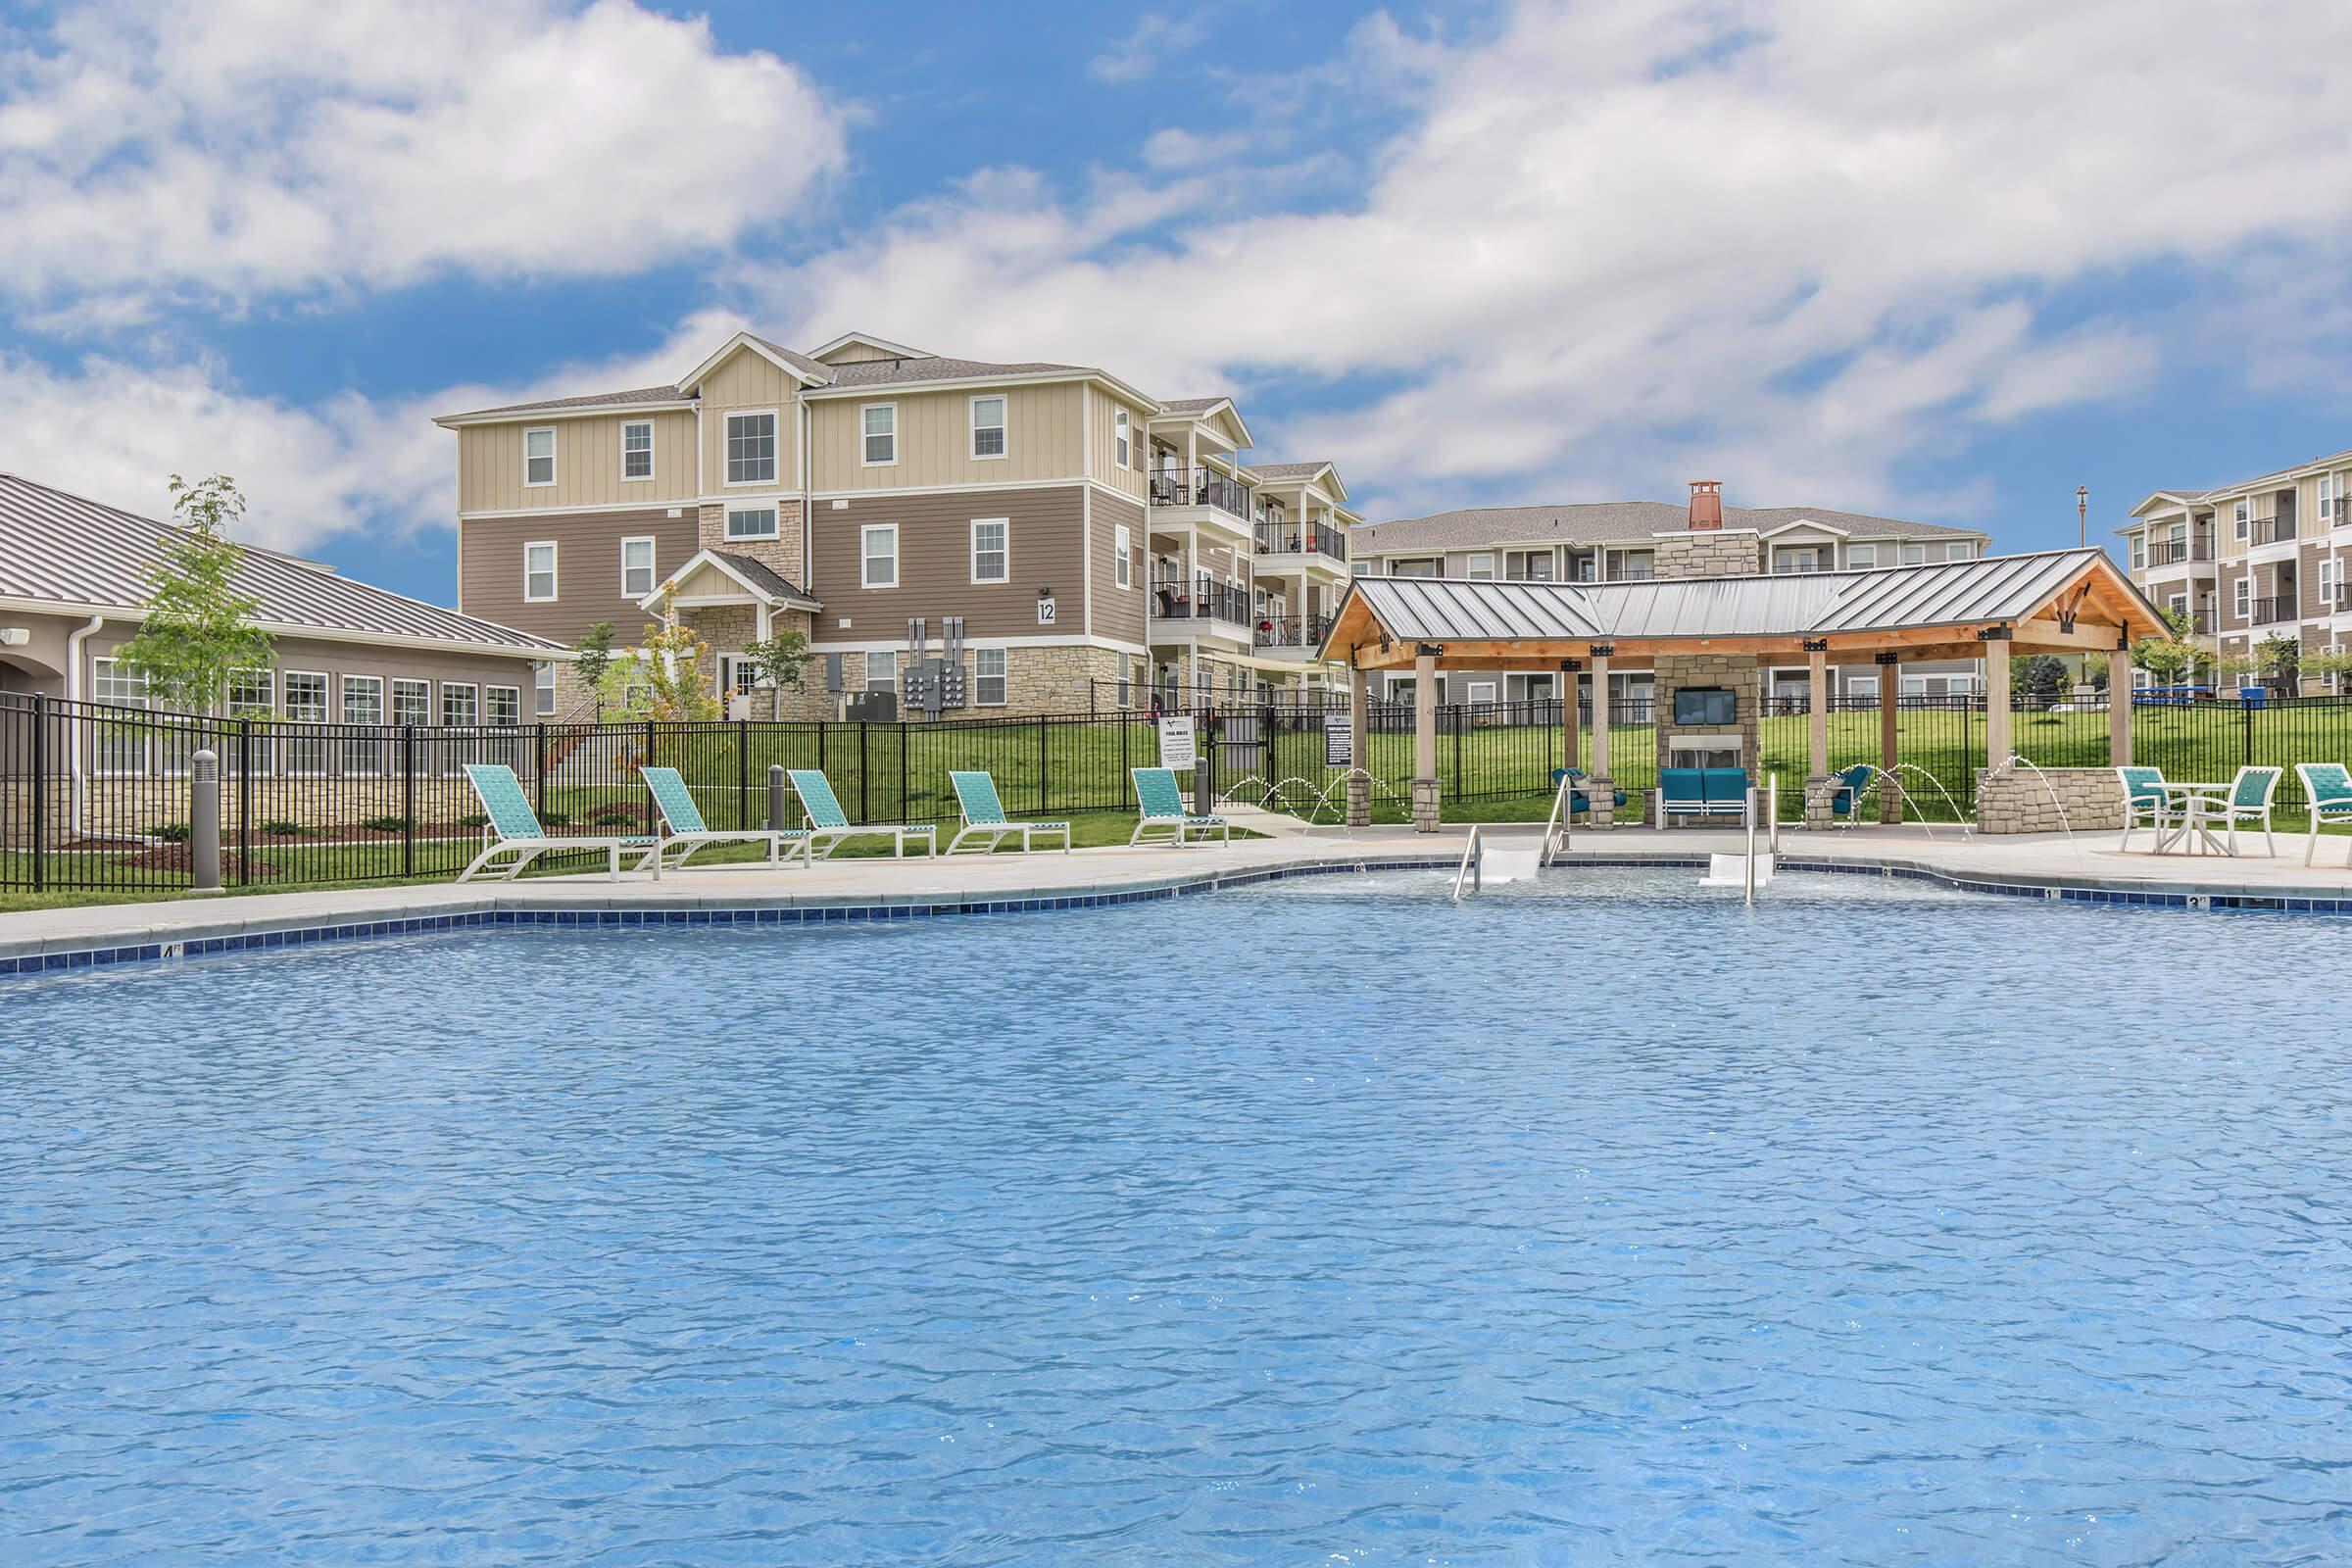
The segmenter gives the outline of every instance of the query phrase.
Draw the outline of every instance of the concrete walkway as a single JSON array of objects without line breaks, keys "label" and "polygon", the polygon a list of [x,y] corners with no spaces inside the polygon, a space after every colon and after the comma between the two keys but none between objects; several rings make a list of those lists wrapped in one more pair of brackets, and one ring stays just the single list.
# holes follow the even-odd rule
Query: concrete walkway
[{"label": "concrete walkway", "polygon": [[[0,913],[0,965],[60,953],[108,952],[117,959],[217,939],[294,930],[364,936],[378,928],[415,929],[421,922],[479,924],[504,912],[639,910],[917,908],[926,913],[1213,887],[1239,879],[1365,865],[1454,864],[1467,839],[1467,826],[1420,836],[1401,828],[1301,830],[1288,818],[1251,814],[1267,837],[1194,848],[1094,848],[1074,852],[939,858],[835,860],[808,868],[733,864],[612,882],[601,875],[536,878],[512,884],[449,884],[270,894]],[[1898,868],[1965,884],[2064,888],[2253,900],[2265,907],[2318,902],[2352,914],[2352,870],[2342,863],[2349,843],[2339,836],[2323,842],[2319,867],[2301,866],[2302,839],[2280,837],[2276,858],[2241,834],[2239,858],[2121,853],[2113,832],[1963,839],[1956,828],[1869,826],[1842,832],[1783,831],[1781,856],[1793,869],[1807,862]],[[1740,830],[1618,828],[1575,833],[1570,861],[1691,860],[1741,851]],[[1491,839],[1533,841],[1536,826],[1489,825]]]}]

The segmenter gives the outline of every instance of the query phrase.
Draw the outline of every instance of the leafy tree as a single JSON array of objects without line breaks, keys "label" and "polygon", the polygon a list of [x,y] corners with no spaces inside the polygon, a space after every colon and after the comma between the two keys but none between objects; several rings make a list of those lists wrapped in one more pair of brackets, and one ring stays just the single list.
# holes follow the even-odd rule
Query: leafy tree
[{"label": "leafy tree", "polygon": [[706,667],[710,655],[709,645],[687,626],[649,624],[640,650],[612,658],[599,689],[600,698],[631,718],[670,723],[707,721],[722,717],[722,710]]},{"label": "leafy tree", "polygon": [[767,638],[746,642],[740,655],[751,665],[755,679],[769,685],[771,697],[771,719],[781,718],[781,694],[786,690],[803,690],[808,668],[815,656],[808,651],[807,637],[797,629],[785,628]]},{"label": "leafy tree", "polygon": [[2313,651],[2301,656],[2300,667],[2304,674],[2328,681],[2332,690],[2344,690],[2344,677],[2352,674],[2352,649],[2330,647]]},{"label": "leafy tree", "polygon": [[253,621],[260,598],[240,591],[234,582],[245,552],[224,530],[245,512],[245,501],[227,475],[214,475],[191,484],[174,473],[169,482],[177,525],[166,544],[163,557],[145,570],[152,590],[140,632],[119,649],[118,658],[144,678],[149,694],[164,708],[209,712],[222,700],[237,670],[269,667],[273,658],[273,639]]},{"label": "leafy tree", "polygon": [[2052,655],[2014,656],[2011,661],[2011,683],[2014,694],[2032,699],[2034,706],[2046,708],[2067,694],[2071,684],[2070,673],[2064,660]]},{"label": "leafy tree", "polygon": [[2267,681],[2291,690],[2301,662],[2300,639],[2274,633],[2265,637],[2256,647],[2254,654],[2255,666]]},{"label": "leafy tree", "polygon": [[2149,673],[2153,682],[2159,686],[2180,684],[2197,663],[2210,661],[2206,651],[2192,639],[2190,618],[2181,611],[2167,609],[2161,612],[2166,627],[2164,632],[2139,639],[2131,648],[2132,663]]},{"label": "leafy tree", "polygon": [[600,710],[605,682],[615,657],[613,646],[613,624],[607,620],[597,622],[588,627],[573,645],[575,674],[583,687],[598,694]]}]

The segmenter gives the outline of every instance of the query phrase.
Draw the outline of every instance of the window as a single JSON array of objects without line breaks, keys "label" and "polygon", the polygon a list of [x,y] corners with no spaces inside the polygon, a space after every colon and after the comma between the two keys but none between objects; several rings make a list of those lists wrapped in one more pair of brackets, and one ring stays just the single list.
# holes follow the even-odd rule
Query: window
[{"label": "window", "polygon": [[345,674],[341,679],[343,723],[353,727],[341,738],[342,771],[347,774],[374,774],[382,771],[383,738],[377,729],[383,718],[383,680],[378,676]]},{"label": "window", "polygon": [[2249,618],[2251,600],[2251,577],[2242,576],[2235,580],[2234,591],[2234,616],[2241,621]]},{"label": "window", "polygon": [[1974,546],[1967,542],[1948,542],[1944,548],[1944,559],[1948,561],[1964,561],[1972,559],[1974,555]]},{"label": "window", "polygon": [[492,685],[485,689],[487,721],[493,726],[514,726],[521,722],[520,692],[518,687]]},{"label": "window", "polygon": [[232,674],[227,695],[227,712],[230,717],[266,716],[274,712],[274,672],[267,668],[237,670]]},{"label": "window", "polygon": [[1847,564],[1850,568],[1875,568],[1877,558],[1877,546],[1868,544],[1849,545],[1847,552]]},{"label": "window", "polygon": [[[2177,593],[2170,596],[2169,601],[2169,607],[2175,613],[2185,613],[2187,607],[2187,596],[2183,593]],[[2323,564],[2323,585],[2326,580],[2325,564]]]},{"label": "window", "polygon": [[896,405],[892,404],[864,405],[861,411],[862,430],[862,466],[888,466],[896,463]]},{"label": "window", "polygon": [[1919,544],[1903,544],[1900,548],[1900,561],[1902,564],[1924,564],[1926,559],[1925,545]]},{"label": "window", "polygon": [[1125,470],[1131,466],[1131,447],[1130,416],[1127,408],[1119,407],[1114,410],[1113,425],[1115,462],[1118,467]]},{"label": "window", "polygon": [[974,699],[977,707],[1004,707],[1007,700],[1007,652],[1003,649],[976,649],[974,653]]},{"label": "window", "polygon": [[1133,672],[1128,662],[1122,660],[1117,666],[1116,689],[1116,706],[1121,709],[1131,708]]},{"label": "window", "polygon": [[[326,673],[288,670],[284,674],[284,715],[286,720],[322,726],[329,717],[329,682]],[[328,741],[315,730],[288,732],[285,743],[285,765],[290,773],[318,775],[327,772]]]},{"label": "window", "polygon": [[772,411],[750,413],[727,414],[724,424],[726,472],[725,483],[731,485],[774,483],[776,475],[776,414]]},{"label": "window", "polygon": [[864,676],[866,689],[870,691],[891,691],[896,686],[896,653],[889,651],[867,652],[864,659]]},{"label": "window", "polygon": [[625,598],[641,599],[653,593],[655,581],[655,538],[648,536],[622,538],[620,542],[621,592]]},{"label": "window", "polygon": [[1875,674],[1864,675],[1853,674],[1845,676],[1845,686],[1848,696],[1857,699],[1875,699],[1879,694],[1879,677]]},{"label": "window", "polygon": [[557,699],[557,666],[553,662],[537,664],[534,675],[534,713],[543,717],[555,714]]},{"label": "window", "polygon": [[725,517],[725,536],[728,540],[773,538],[778,537],[778,509],[773,506],[761,507],[728,508]]},{"label": "window", "polygon": [[[94,755],[90,763],[94,771],[110,774],[134,774],[144,772],[147,764],[146,731],[126,724],[98,724],[93,726]],[[115,659],[99,659],[92,661],[92,693],[96,702],[125,707],[145,707],[147,696],[146,678]]]},{"label": "window", "polygon": [[2339,504],[2341,493],[2336,476],[2329,474],[2321,474],[2317,481],[2318,514],[2324,525],[2338,523],[2343,520]]},{"label": "window", "polygon": [[1123,525],[1114,526],[1114,583],[1118,589],[1129,589],[1132,585],[1132,571],[1131,559],[1132,543],[1130,529]]},{"label": "window", "polygon": [[2233,504],[2233,524],[2235,537],[2242,540],[2248,538],[2250,523],[2250,501],[2240,500]]},{"label": "window", "polygon": [[1396,577],[1437,579],[1441,574],[1438,562],[1429,561],[1400,561],[1391,563],[1391,575]]},{"label": "window", "polygon": [[526,602],[551,602],[557,598],[557,543],[553,541],[527,542],[524,547],[524,565],[525,569],[524,598]]},{"label": "window", "polygon": [[98,659],[93,661],[93,695],[96,701],[123,706],[144,707],[147,696],[146,678],[116,659]]},{"label": "window", "polygon": [[653,425],[652,421],[627,421],[621,427],[622,478],[626,480],[647,480],[654,477]]},{"label": "window", "polygon": [[469,683],[445,683],[442,688],[442,724],[451,727],[464,727],[475,725],[478,721],[477,688]]},{"label": "window", "polygon": [[2146,544],[2143,534],[2133,534],[2131,540],[2131,564],[2133,569],[2144,569],[2146,563]]},{"label": "window", "polygon": [[727,654],[719,657],[720,689],[722,693],[737,696],[748,696],[758,686],[757,667],[753,661],[743,655]]},{"label": "window", "polygon": [[866,588],[895,588],[898,584],[898,530],[896,524],[864,525],[860,530],[860,584]]},{"label": "window", "polygon": [[1466,701],[1473,706],[1493,706],[1496,700],[1496,683],[1492,680],[1466,682]]},{"label": "window", "polygon": [[526,429],[523,435],[525,464],[524,486],[529,487],[553,486],[556,482],[556,430],[552,427]]},{"label": "window", "polygon": [[2321,608],[2326,611],[2333,611],[2336,594],[2338,564],[2334,559],[2323,557],[2318,564],[2318,586]]},{"label": "window", "polygon": [[1493,553],[1476,553],[1468,556],[1466,563],[1466,577],[1471,580],[1492,580],[1494,574],[1494,559]]},{"label": "window", "polygon": [[1002,583],[1009,580],[1008,538],[1009,521],[1003,518],[971,520],[971,581],[975,583]]},{"label": "window", "polygon": [[392,683],[392,721],[399,725],[421,726],[430,723],[430,686],[428,681],[396,679]]},{"label": "window", "polygon": [[1004,458],[1006,453],[1006,399],[1001,395],[974,396],[970,401],[971,456],[975,460]]}]

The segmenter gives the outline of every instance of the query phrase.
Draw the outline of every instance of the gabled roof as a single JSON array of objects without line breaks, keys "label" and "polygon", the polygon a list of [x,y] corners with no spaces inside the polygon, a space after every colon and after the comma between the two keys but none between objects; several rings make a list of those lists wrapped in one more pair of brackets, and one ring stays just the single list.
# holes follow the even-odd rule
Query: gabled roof
[{"label": "gabled roof", "polygon": [[[136,615],[152,596],[146,572],[179,532],[175,525],[142,516],[12,474],[0,473],[0,601],[55,606],[66,612],[118,611]],[[562,651],[562,644],[374,587],[283,553],[246,544],[235,581],[238,589],[260,600],[257,617],[273,635],[314,635],[412,645],[428,644],[530,656]]]},{"label": "gabled roof", "polygon": [[[1504,544],[1590,543],[1646,540],[1658,534],[1687,530],[1689,517],[1687,503],[1624,501],[1536,506],[1478,508],[1370,524],[1355,532],[1352,548],[1359,555],[1486,548]],[[1808,521],[1860,538],[1886,537],[1985,538],[1980,530],[1809,507],[1734,508],[1724,507],[1725,528],[1773,532],[1794,521]]]},{"label": "gabled roof", "polygon": [[1231,398],[1223,396],[1167,400],[1158,403],[1158,412],[1173,416],[1188,415],[1198,416],[1205,414],[1221,406],[1230,406]]},{"label": "gabled roof", "polygon": [[1149,423],[1163,419],[1182,419],[1204,424],[1212,422],[1221,415],[1230,421],[1234,440],[1238,450],[1254,446],[1254,439],[1230,395],[1158,402]]},{"label": "gabled roof", "polygon": [[684,397],[674,384],[611,392],[557,398],[436,416],[433,422],[446,426],[511,416],[544,413],[548,414],[685,402]]},{"label": "gabled roof", "polygon": [[850,362],[830,368],[834,386],[846,387],[1034,375],[1095,375],[1102,373],[1090,368],[1044,362],[1001,363],[966,360],[940,356]]},{"label": "gabled roof", "polygon": [[1354,578],[1337,615],[1325,658],[1341,657],[1343,634],[1361,639],[1363,614],[1395,643],[1504,643],[1566,639],[1616,642],[1691,639],[1787,639],[1977,626],[2025,620],[2089,577],[2123,612],[2130,634],[2150,633],[2162,623],[2156,610],[2100,550],[2073,550],[1867,570],[1601,583],[1499,582],[1367,576]]},{"label": "gabled roof", "polygon": [[866,334],[851,331],[812,351],[811,358],[819,362],[827,362],[827,357],[846,348],[859,347],[873,350],[887,357],[906,359],[924,359],[933,357],[923,351]]},{"label": "gabled roof", "polygon": [[1250,464],[1251,470],[1263,481],[1277,483],[1303,481],[1313,483],[1327,479],[1323,486],[1336,501],[1343,503],[1348,498],[1346,488],[1333,464],[1326,460],[1298,463]]},{"label": "gabled roof", "polygon": [[667,598],[672,589],[706,564],[737,584],[747,595],[773,608],[799,609],[813,612],[823,609],[821,602],[761,561],[748,555],[705,547],[664,576],[653,591],[639,601],[640,608],[651,611]]},{"label": "gabled roof", "polygon": [[689,395],[695,393],[706,378],[738,351],[747,349],[768,360],[806,386],[821,386],[831,383],[834,368],[746,330],[738,332],[677,384],[679,393]]}]

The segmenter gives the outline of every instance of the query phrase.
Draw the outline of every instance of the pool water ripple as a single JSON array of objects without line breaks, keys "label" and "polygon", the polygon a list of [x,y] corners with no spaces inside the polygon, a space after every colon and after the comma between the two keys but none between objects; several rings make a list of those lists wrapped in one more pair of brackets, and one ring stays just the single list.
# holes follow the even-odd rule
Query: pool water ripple
[{"label": "pool water ripple", "polygon": [[12,1563],[2319,1563],[2352,1559],[2352,1265],[2342,1195],[2352,1188],[2332,923],[1976,901],[1898,884],[1788,877],[1752,912],[1669,875],[1610,872],[1447,905],[1432,875],[1356,879],[1055,915],[824,929],[520,931],[420,938],[0,986],[0,1521]]}]

